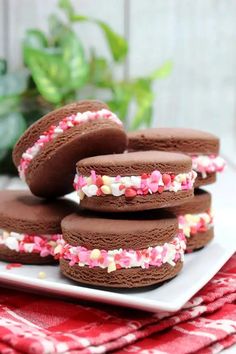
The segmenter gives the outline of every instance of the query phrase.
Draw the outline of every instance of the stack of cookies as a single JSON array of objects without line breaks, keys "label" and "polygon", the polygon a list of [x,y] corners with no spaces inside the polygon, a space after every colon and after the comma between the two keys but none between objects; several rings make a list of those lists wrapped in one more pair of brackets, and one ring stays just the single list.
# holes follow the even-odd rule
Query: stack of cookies
[{"label": "stack of cookies", "polygon": [[[0,236],[0,259],[13,262],[30,263],[44,263],[59,260],[62,274],[82,284],[118,288],[133,288],[153,285],[172,278],[179,273],[183,265],[187,238],[187,249],[195,250],[203,246],[212,239],[213,235],[210,194],[197,187],[214,182],[216,172],[223,169],[224,161],[218,157],[219,143],[218,139],[206,133],[183,129],[157,129],[134,132],[129,135],[129,140],[120,120],[108,108],[104,103],[96,101],[82,101],[65,106],[48,114],[31,126],[18,141],[13,152],[13,159],[21,178],[26,181],[31,192],[9,191],[1,192],[0,225],[2,232]],[[64,199],[56,199],[72,191],[74,187],[77,193],[78,204]]]},{"label": "stack of cookies", "polygon": [[191,129],[179,128],[156,128],[137,131],[128,134],[129,138],[129,151],[152,150],[178,152],[183,153],[191,157],[193,170],[198,174],[194,186],[194,197],[186,203],[175,207],[167,208],[178,217],[180,230],[182,229],[187,240],[187,250],[190,251],[201,248],[210,242],[214,238],[213,221],[213,217],[211,209],[211,194],[199,187],[205,186],[214,183],[218,172],[222,172],[225,166],[225,161],[219,155],[220,142],[216,136],[205,132]]}]

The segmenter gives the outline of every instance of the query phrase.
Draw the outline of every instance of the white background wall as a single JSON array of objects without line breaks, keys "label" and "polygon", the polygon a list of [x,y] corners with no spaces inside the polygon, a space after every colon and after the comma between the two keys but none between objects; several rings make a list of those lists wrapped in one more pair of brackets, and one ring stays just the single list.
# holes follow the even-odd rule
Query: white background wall
[{"label": "white background wall", "polygon": [[[117,75],[121,78],[125,75],[133,77],[147,74],[160,65],[165,59],[171,59],[174,64],[174,70],[170,77],[162,81],[158,81],[155,86],[156,97],[155,104],[155,126],[188,126],[210,131],[220,136],[223,142],[222,149],[233,161],[236,150],[236,4],[236,0],[95,0],[73,0],[78,12],[105,20],[118,32],[126,37],[129,43],[130,51],[125,67],[118,70]],[[25,30],[31,27],[46,29],[47,16],[55,10],[57,0],[0,0],[0,56],[5,56],[9,61],[10,69],[15,70],[22,64],[20,49]],[[100,53],[108,52],[101,33],[94,26],[84,24],[79,26],[78,31],[88,46],[95,46]]]}]

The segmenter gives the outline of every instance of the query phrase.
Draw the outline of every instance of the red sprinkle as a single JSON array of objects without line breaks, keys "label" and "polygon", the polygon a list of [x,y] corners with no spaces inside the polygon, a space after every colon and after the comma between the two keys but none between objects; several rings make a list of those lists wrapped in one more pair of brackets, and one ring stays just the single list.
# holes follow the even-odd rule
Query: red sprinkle
[{"label": "red sprinkle", "polygon": [[191,235],[195,235],[197,232],[197,228],[193,226],[190,228],[190,233]]},{"label": "red sprinkle", "polygon": [[101,176],[99,176],[101,175],[97,176],[96,181],[96,185],[97,187],[101,187],[103,185],[103,181]]},{"label": "red sprinkle", "polygon": [[125,189],[125,185],[121,184],[119,187],[120,192],[121,191]]},{"label": "red sprinkle", "polygon": [[141,179],[147,179],[149,177],[148,174],[144,173],[141,175]]},{"label": "red sprinkle", "polygon": [[164,186],[159,186],[158,188],[158,192],[161,193],[164,191]]},{"label": "red sprinkle", "polygon": [[132,188],[127,188],[125,191],[125,196],[128,198],[132,198],[136,196],[137,194],[136,190]]},{"label": "red sprinkle", "polygon": [[168,186],[171,182],[171,176],[168,174],[163,174],[162,179],[165,186]]},{"label": "red sprinkle", "polygon": [[7,264],[5,268],[9,270],[11,270],[13,268],[18,268],[22,267],[22,264],[18,263],[11,263]]},{"label": "red sprinkle", "polygon": [[97,196],[101,196],[103,194],[100,188],[99,188],[96,193]]}]

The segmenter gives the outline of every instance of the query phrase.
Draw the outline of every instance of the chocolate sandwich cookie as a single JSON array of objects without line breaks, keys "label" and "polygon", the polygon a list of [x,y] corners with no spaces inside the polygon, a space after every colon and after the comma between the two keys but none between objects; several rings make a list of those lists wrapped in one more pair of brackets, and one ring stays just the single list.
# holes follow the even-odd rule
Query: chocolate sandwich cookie
[{"label": "chocolate sandwich cookie", "polygon": [[35,123],[24,133],[15,146],[13,153],[14,164],[18,169],[20,177],[25,180],[33,194],[40,197],[54,197],[64,195],[72,191],[75,165],[78,160],[90,156],[114,153],[120,153],[125,150],[127,143],[127,138],[121,122],[116,115],[109,110],[106,104],[98,101],[82,101],[70,104],[49,113]]},{"label": "chocolate sandwich cookie", "polygon": [[63,274],[68,277],[80,283],[98,286],[122,288],[133,288],[147,286],[159,283],[174,277],[181,270],[183,263],[183,259],[186,243],[183,233],[178,231],[178,222],[176,217],[170,213],[158,211],[150,212],[118,214],[92,214],[88,212],[69,215],[63,219],[62,223],[63,241],[55,248],[55,254],[60,260],[60,267]]},{"label": "chocolate sandwich cookie", "polygon": [[164,152],[148,151],[122,154],[100,156],[83,159],[77,163],[77,172],[74,182],[74,187],[78,194],[78,198],[82,207],[89,210],[113,212],[134,211],[150,209],[155,209],[170,206],[177,205],[191,199],[193,195],[193,187],[196,174],[191,168],[192,164],[191,158],[182,154]]},{"label": "chocolate sandwich cookie", "polygon": [[154,150],[175,152],[179,152],[187,154],[192,157],[193,168],[198,174],[195,184],[195,188],[201,186],[213,183],[216,181],[216,173],[224,170],[225,162],[219,155],[219,145],[220,147],[219,139],[215,136],[209,133],[193,129],[179,128],[156,128],[152,129],[149,129],[128,133],[129,145],[128,147],[129,151]]},{"label": "chocolate sandwich cookie", "polygon": [[40,199],[33,196],[28,191],[11,190],[13,191],[0,191],[0,260],[5,261],[29,264],[44,264],[54,262],[54,249],[61,238],[61,220],[67,215],[78,210],[78,205],[71,201],[64,199],[60,199],[56,201],[49,201]]},{"label": "chocolate sandwich cookie", "polygon": [[186,238],[187,242],[187,250],[195,250],[201,248],[210,242],[214,238],[213,218],[211,210],[211,194],[203,190],[199,189],[195,189],[195,193],[194,198],[190,201],[186,203],[176,207],[168,208],[168,210],[174,213],[178,217],[179,223],[179,227],[183,232]]}]

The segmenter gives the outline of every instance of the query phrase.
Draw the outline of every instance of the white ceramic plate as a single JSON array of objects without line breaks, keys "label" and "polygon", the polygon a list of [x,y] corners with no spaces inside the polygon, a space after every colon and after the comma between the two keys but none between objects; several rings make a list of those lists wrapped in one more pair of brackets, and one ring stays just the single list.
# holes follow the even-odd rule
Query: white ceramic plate
[{"label": "white ceramic plate", "polygon": [[[57,266],[29,266],[25,265],[19,268],[14,268],[10,270],[6,270],[6,263],[0,262],[0,283],[28,290],[53,294],[59,296],[66,296],[74,298],[79,298],[101,302],[131,307],[154,312],[159,310],[170,311],[177,311],[201,288],[205,285],[232,255],[236,250],[236,244],[233,229],[233,225],[228,224],[228,220],[233,220],[233,215],[229,215],[229,211],[226,213],[221,212],[217,214],[218,223],[215,228],[216,234],[214,241],[202,250],[186,255],[185,265],[181,273],[172,280],[152,290],[124,291],[110,291],[100,290],[83,286],[79,286],[75,283],[65,278],[61,275]],[[38,275],[41,270],[47,274],[45,279],[39,279]]]}]

